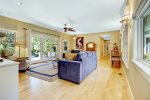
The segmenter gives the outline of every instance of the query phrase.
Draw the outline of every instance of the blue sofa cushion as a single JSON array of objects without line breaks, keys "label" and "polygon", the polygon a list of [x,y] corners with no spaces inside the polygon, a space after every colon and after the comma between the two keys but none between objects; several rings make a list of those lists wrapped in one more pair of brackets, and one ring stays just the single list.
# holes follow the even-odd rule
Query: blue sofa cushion
[{"label": "blue sofa cushion", "polygon": [[88,55],[86,52],[81,52],[79,53],[78,53],[75,60],[77,61],[81,61],[89,56]]}]

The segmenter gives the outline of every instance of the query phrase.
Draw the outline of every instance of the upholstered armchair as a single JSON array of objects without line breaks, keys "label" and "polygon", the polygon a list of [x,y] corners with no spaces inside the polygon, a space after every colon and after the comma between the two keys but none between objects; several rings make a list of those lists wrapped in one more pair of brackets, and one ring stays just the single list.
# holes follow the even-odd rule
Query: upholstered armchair
[{"label": "upholstered armchair", "polygon": [[23,58],[18,58],[15,60],[13,61],[19,62],[19,71],[24,71],[28,68],[27,64],[28,66],[28,60],[27,62],[28,58],[26,57],[21,57]]},{"label": "upholstered armchair", "polygon": [[12,51],[8,50],[3,50],[1,54],[1,57],[7,59],[12,60],[18,62],[19,62],[19,71],[22,71],[27,69],[27,67],[28,61],[27,63],[28,57],[23,57],[19,58],[15,55],[14,55]]}]

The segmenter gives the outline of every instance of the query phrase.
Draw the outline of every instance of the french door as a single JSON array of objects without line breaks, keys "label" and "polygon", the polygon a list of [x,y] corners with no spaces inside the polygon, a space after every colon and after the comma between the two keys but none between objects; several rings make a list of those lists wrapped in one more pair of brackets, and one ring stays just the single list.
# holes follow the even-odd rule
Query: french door
[{"label": "french door", "polygon": [[44,33],[42,34],[38,33],[37,35],[37,33],[33,33],[31,37],[31,58],[32,62],[34,60],[40,60],[53,58],[57,58],[58,56],[58,49],[59,37],[45,34]]}]

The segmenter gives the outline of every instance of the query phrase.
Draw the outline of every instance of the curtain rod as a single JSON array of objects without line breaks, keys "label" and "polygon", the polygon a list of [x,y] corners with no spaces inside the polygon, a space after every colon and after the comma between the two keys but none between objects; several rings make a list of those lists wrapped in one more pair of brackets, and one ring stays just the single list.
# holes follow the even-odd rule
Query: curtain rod
[{"label": "curtain rod", "polygon": [[[33,30],[31,28],[31,31],[42,33],[55,36],[60,37],[59,35],[56,35],[44,32]],[[28,30],[27,28],[23,28],[21,29]]]}]

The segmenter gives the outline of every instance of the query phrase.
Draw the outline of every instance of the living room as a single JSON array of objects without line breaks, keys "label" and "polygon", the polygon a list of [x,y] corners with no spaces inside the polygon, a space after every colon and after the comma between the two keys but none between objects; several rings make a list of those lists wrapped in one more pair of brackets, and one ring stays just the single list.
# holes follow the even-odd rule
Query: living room
[{"label": "living room", "polygon": [[[25,1],[19,0],[18,1],[2,0],[0,10],[0,52],[1,56],[0,69],[0,82],[1,80],[0,89],[0,100],[69,100],[67,99],[74,100],[149,100],[150,78],[149,71],[150,73],[149,64],[150,59],[149,38],[150,15],[149,12],[150,0],[119,0],[115,1],[111,0],[101,1],[93,1],[89,0],[85,1],[81,1],[77,0],[74,4],[70,1],[66,0],[60,1],[50,1],[46,0],[35,1],[33,6],[29,0]],[[143,16],[144,23],[143,27],[145,36],[137,35],[141,31],[136,24],[143,13],[147,13]],[[143,43],[139,37],[144,37],[145,41]],[[145,49],[136,51],[139,47]],[[56,5],[61,7],[56,8]],[[144,43],[144,46],[139,45]]]}]

